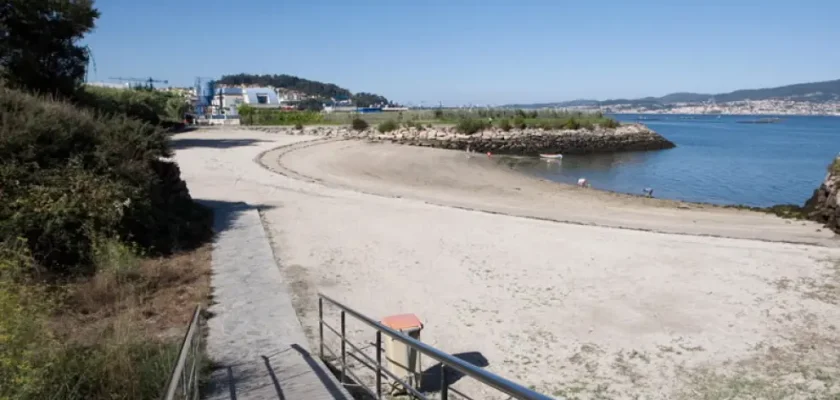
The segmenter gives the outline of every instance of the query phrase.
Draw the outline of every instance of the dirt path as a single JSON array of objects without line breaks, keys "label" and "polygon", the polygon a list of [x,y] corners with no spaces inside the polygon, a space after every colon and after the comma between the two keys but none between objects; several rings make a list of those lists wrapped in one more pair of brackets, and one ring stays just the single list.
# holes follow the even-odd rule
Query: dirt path
[{"label": "dirt path", "polygon": [[[574,398],[786,398],[825,397],[840,390],[840,335],[835,324],[840,320],[840,276],[834,260],[840,259],[840,249],[768,241],[777,240],[831,244],[828,235],[809,226],[794,225],[767,215],[720,210],[686,210],[665,206],[623,205],[621,196],[565,188],[529,180],[488,165],[463,158],[464,154],[346,142],[302,145],[278,159],[271,151],[260,158],[283,176],[254,163],[264,151],[307,139],[236,130],[215,130],[178,135],[185,145],[176,155],[195,197],[213,201],[243,201],[260,209],[286,281],[290,283],[301,322],[311,332],[317,332],[317,291],[323,291],[374,317],[407,312],[417,313],[426,324],[422,339],[451,353],[479,355],[487,369],[552,395]],[[572,224],[503,215],[505,209],[518,216],[532,209],[566,218],[583,215],[599,225],[645,223],[644,215],[655,216],[656,226],[633,226],[634,230]],[[478,398],[503,398],[464,378],[454,385]],[[352,324],[348,330],[360,342],[369,342],[373,335]],[[759,238],[763,241],[691,235],[687,233]],[[681,228],[680,235],[642,231]],[[448,203],[464,208],[484,208],[497,214],[443,206]],[[735,215],[737,223],[731,228],[725,220]]]}]

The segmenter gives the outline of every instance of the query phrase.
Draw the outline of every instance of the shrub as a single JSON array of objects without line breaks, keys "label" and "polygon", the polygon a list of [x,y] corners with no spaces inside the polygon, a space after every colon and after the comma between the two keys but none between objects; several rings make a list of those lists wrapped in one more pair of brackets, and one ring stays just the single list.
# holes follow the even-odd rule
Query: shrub
[{"label": "shrub", "polygon": [[616,128],[620,126],[620,124],[617,120],[610,118],[606,118],[600,125],[605,128],[612,129]]},{"label": "shrub", "polygon": [[317,124],[323,122],[324,118],[320,112],[314,111],[289,111],[273,109],[259,109],[248,106],[243,106],[239,108],[239,113],[241,117],[240,122],[252,125],[306,125]]},{"label": "shrub", "polygon": [[176,360],[178,355],[178,343],[168,343],[142,339],[138,337],[113,334],[109,337],[100,338],[99,342],[91,346],[70,345],[60,349],[55,356],[52,364],[49,369],[51,373],[41,389],[43,394],[55,398],[76,400],[91,399],[147,399],[158,398]]},{"label": "shrub", "polygon": [[82,107],[88,108],[107,115],[118,115],[122,114],[152,124],[160,124],[166,121],[181,121],[184,115],[189,109],[189,104],[186,99],[179,95],[171,93],[146,90],[104,88],[87,86],[77,97],[77,104]]},{"label": "shrub", "polygon": [[36,262],[58,272],[85,272],[77,267],[91,264],[94,239],[98,237],[117,237],[135,242],[146,249],[162,253],[189,247],[207,239],[211,233],[209,211],[193,202],[175,164],[160,159],[171,155],[167,136],[157,127],[119,115],[95,115],[63,103],[44,100],[9,89],[0,89],[0,189],[0,239],[23,237]]},{"label": "shrub", "polygon": [[482,119],[462,119],[456,124],[455,129],[459,132],[465,134],[471,135],[484,130],[489,127],[489,123]]},{"label": "shrub", "polygon": [[563,123],[563,128],[567,129],[576,130],[580,129],[581,125],[579,121],[573,117],[572,117],[565,121],[564,125]]},{"label": "shrub", "polygon": [[379,124],[377,128],[379,132],[384,133],[390,132],[395,130],[399,128],[399,127],[398,123],[392,120],[387,120]]},{"label": "shrub", "polygon": [[367,129],[368,129],[369,125],[366,121],[360,118],[357,117],[352,120],[351,125],[352,129],[358,131],[363,131]]},{"label": "shrub", "polygon": [[442,119],[444,115],[444,114],[443,110],[439,109],[435,109],[434,112],[434,117],[437,119]]},{"label": "shrub", "polygon": [[511,130],[512,126],[509,120],[505,118],[499,121],[499,128],[504,131],[507,132]]},{"label": "shrub", "polygon": [[0,399],[35,399],[49,376],[47,369],[53,358],[52,349],[56,343],[48,329],[48,317],[51,310],[47,291],[26,284],[25,279],[33,267],[25,245],[16,240],[0,241],[0,316],[0,393]]},{"label": "shrub", "polygon": [[302,124],[298,123],[296,124],[295,124],[294,128],[297,130],[303,130],[304,128],[304,126]]},{"label": "shrub", "polygon": [[524,115],[518,115],[514,118],[513,125],[515,127],[522,130],[526,129],[528,125],[527,124],[525,120],[524,113],[522,110],[517,110],[517,113],[521,113]]}]

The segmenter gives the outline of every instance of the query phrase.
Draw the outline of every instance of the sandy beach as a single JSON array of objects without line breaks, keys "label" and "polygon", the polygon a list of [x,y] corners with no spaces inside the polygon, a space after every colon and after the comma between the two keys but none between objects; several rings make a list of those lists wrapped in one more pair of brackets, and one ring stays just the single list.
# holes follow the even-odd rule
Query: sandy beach
[{"label": "sandy beach", "polygon": [[[836,325],[840,318],[840,252],[833,234],[810,222],[791,221],[760,213],[634,197],[577,188],[525,177],[481,156],[469,158],[462,152],[353,141],[328,141],[242,130],[216,129],[176,135],[176,157],[194,197],[207,201],[244,202],[260,209],[282,273],[291,284],[298,315],[313,344],[317,339],[317,291],[322,291],[375,318],[411,311],[424,320],[423,340],[450,353],[479,355],[489,370],[553,396],[573,398],[823,398],[840,393],[840,334]],[[454,386],[478,399],[505,398],[464,377]],[[350,330],[359,343],[373,340],[371,332],[351,323]]]}]

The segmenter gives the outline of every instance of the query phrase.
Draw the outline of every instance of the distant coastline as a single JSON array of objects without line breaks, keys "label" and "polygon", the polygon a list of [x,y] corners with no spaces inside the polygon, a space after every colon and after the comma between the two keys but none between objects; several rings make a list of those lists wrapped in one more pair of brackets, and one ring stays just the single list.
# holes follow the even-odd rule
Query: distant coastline
[{"label": "distant coastline", "polygon": [[700,111],[690,112],[686,111],[680,112],[676,111],[654,110],[647,110],[627,111],[623,110],[619,112],[605,112],[606,114],[615,115],[667,115],[680,116],[678,115],[711,117],[718,116],[734,116],[747,117],[752,116],[775,117],[840,117],[840,112],[826,113],[796,113],[774,112],[769,111],[765,112],[713,112],[704,112]]}]

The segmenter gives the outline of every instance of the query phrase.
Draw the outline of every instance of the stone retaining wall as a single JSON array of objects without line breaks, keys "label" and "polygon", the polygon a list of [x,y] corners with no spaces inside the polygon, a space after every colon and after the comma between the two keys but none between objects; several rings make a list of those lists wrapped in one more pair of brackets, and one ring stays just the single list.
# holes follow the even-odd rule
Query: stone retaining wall
[{"label": "stone retaining wall", "polygon": [[673,143],[641,124],[624,124],[614,129],[570,130],[547,131],[540,129],[513,130],[506,132],[496,129],[489,130],[470,135],[458,133],[451,127],[437,127],[420,130],[413,128],[403,128],[387,133],[381,133],[372,128],[359,132],[344,126],[323,126],[305,127],[302,131],[291,127],[248,127],[248,129],[287,134],[302,134],[319,136],[356,138],[374,141],[385,141],[409,145],[461,150],[470,149],[477,152],[489,152],[514,155],[536,155],[543,153],[577,154],[668,149],[675,147]]}]

